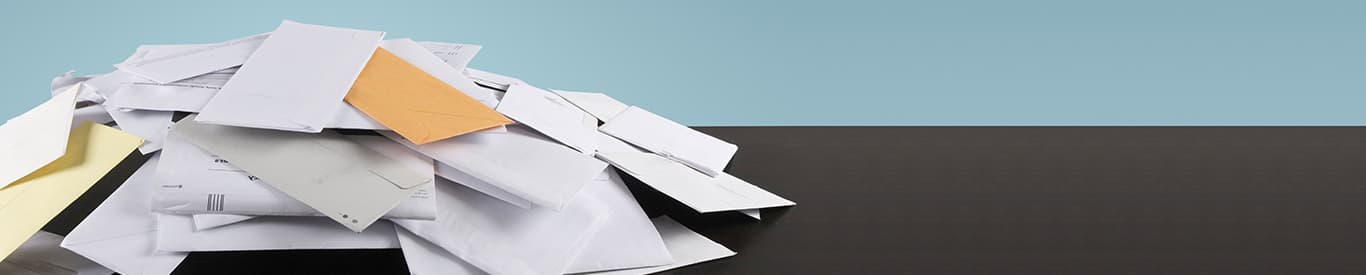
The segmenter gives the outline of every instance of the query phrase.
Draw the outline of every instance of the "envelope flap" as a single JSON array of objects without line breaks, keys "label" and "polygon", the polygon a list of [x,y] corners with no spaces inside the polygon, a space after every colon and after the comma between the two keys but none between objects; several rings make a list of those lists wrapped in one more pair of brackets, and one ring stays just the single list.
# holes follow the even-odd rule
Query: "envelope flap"
[{"label": "envelope flap", "polygon": [[32,109],[0,125],[0,157],[0,172],[0,187],[6,186],[56,160],[65,154],[71,129],[76,98],[82,85],[72,85],[71,87]]},{"label": "envelope flap", "polygon": [[512,121],[457,89],[425,72],[383,48],[378,48],[345,97],[346,101],[373,119],[417,144],[421,144],[510,123]]}]

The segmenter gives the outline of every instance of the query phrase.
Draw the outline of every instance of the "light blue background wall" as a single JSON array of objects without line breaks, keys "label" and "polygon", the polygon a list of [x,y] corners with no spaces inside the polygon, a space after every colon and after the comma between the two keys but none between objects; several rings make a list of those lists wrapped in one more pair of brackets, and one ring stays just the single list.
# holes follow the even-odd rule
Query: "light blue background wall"
[{"label": "light blue background wall", "polygon": [[389,31],[388,37],[472,43],[486,46],[472,66],[519,77],[545,88],[600,91],[685,123],[697,125],[1366,125],[1366,1],[1167,1],[861,1],[429,1],[388,4],[383,1],[119,1],[3,1],[0,14],[0,117],[12,117],[44,99],[50,77],[72,68],[81,73],[103,73],[141,44],[214,42],[271,30],[281,19]]}]

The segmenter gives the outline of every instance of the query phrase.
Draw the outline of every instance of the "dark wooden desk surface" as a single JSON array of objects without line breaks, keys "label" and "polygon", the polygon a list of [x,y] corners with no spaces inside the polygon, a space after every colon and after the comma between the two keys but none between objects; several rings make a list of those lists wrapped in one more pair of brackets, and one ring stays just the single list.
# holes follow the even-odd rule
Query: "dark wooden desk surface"
[{"label": "dark wooden desk surface", "polygon": [[[799,203],[795,208],[765,211],[761,223],[735,214],[700,215],[637,182],[628,183],[651,216],[666,214],[740,253],[734,257],[684,268],[674,273],[759,274],[862,274],[867,273],[976,274],[1366,274],[1366,154],[1366,128],[1342,127],[720,127],[702,130],[741,146],[728,171]],[[177,273],[406,273],[399,250],[313,251],[194,253],[178,268]],[[131,172],[142,159],[132,157],[44,229],[61,234],[68,232]]]}]

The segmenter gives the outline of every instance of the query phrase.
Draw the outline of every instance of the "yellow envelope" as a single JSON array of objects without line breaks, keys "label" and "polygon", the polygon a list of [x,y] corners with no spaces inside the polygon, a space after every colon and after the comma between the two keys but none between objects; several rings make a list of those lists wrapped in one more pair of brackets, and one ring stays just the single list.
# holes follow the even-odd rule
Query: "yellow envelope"
[{"label": "yellow envelope", "polygon": [[144,142],[141,138],[107,126],[87,122],[70,130],[65,155],[0,190],[0,259],[5,258],[119,163]]},{"label": "yellow envelope", "polygon": [[396,56],[383,48],[377,48],[373,55],[356,80],[344,100],[381,124],[416,144],[422,144],[511,123],[511,120],[456,89]]}]

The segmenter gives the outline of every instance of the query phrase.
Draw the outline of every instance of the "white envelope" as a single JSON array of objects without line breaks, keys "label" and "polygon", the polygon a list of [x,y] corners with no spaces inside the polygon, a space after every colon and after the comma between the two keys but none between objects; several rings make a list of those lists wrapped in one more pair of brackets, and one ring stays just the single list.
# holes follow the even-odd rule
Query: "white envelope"
[{"label": "white envelope", "polygon": [[396,225],[400,245],[410,274],[415,275],[478,275],[486,273],[474,266],[462,260],[440,247]]},{"label": "white envelope", "polygon": [[359,232],[417,191],[419,186],[432,183],[431,177],[416,172],[397,161],[333,132],[314,134],[202,124],[188,117],[173,127],[175,133],[228,161],[241,169],[353,230]]},{"label": "white envelope", "polygon": [[689,229],[666,216],[654,218],[653,223],[663,238],[664,242],[673,258],[674,264],[646,268],[619,270],[605,272],[587,273],[597,275],[638,275],[655,273],[704,262],[732,256],[737,253]]},{"label": "white envelope", "polygon": [[639,108],[632,106],[614,117],[600,128],[602,132],[665,157],[682,163],[712,177],[718,176],[730,161],[738,149],[736,145],[723,141]]},{"label": "white envelope", "polygon": [[0,263],[0,274],[11,274],[18,275],[22,274],[45,275],[65,274],[80,275],[108,275],[115,272],[58,246],[64,237],[44,231],[39,231],[33,235]]},{"label": "white envelope", "polygon": [[585,127],[582,122],[590,115],[575,106],[556,94],[525,84],[513,84],[502,98],[496,109],[500,113],[553,139],[585,154],[591,154],[596,151],[597,143],[594,129]]},{"label": "white envelope", "polygon": [[242,65],[262,43],[267,38],[269,34],[259,34],[223,42],[180,51],[155,58],[144,58],[131,62],[126,62],[115,65],[118,69],[161,83],[170,83],[212,72]]},{"label": "white envelope", "polygon": [[598,154],[605,152],[622,152],[643,153],[648,152],[614,137],[598,131],[597,138],[599,141],[599,147]]},{"label": "white envelope", "polygon": [[612,152],[599,152],[599,156],[621,170],[634,176],[644,183],[702,213],[738,210],[746,210],[796,205],[794,203],[726,173],[722,173],[716,177],[710,177],[669,159],[648,153]]},{"label": "white envelope", "polygon": [[495,274],[559,274],[566,270],[585,245],[587,241],[601,226],[605,218],[606,207],[600,202],[593,200],[578,201],[557,212],[542,208],[524,209],[493,198],[463,186],[438,179],[437,190],[440,216],[434,221],[393,220],[393,222],[482,270]]},{"label": "white envelope", "polygon": [[199,112],[235,73],[235,68],[221,71],[204,74],[191,78],[171,83],[158,83],[147,81],[136,81],[123,84],[104,104],[113,108],[122,109],[168,111]]},{"label": "white envelope", "polygon": [[65,237],[60,246],[70,250],[119,273],[128,275],[151,274],[169,274],[189,254],[181,253],[156,252],[154,244],[155,240],[156,221],[153,213],[149,211],[152,189],[155,184],[154,176],[159,157],[154,155],[132,175]]},{"label": "white envelope", "polygon": [[334,117],[343,104],[344,97],[383,37],[383,32],[357,30],[284,21],[243,64],[236,74],[203,109],[196,120],[210,124],[316,133],[321,131]]},{"label": "white envelope", "polygon": [[[243,171],[239,168],[191,143],[182,137],[172,134],[167,137],[158,174],[162,183],[157,186],[157,194],[153,208],[157,212],[181,214],[227,213],[232,214],[275,216],[319,216],[323,214]],[[384,137],[378,136],[345,136],[350,140],[361,144],[385,156],[398,161],[415,172],[432,179],[433,168],[432,160]],[[429,183],[418,187],[416,191],[383,216],[389,218],[434,219],[436,215],[436,202],[432,196],[433,188]],[[243,216],[229,218],[219,214],[217,218],[195,218],[198,228],[213,227],[248,219]]]},{"label": "white envelope", "polygon": [[505,91],[509,89],[509,86],[516,84],[525,84],[525,82],[519,79],[495,73],[485,71],[473,68],[466,67],[464,72],[479,84],[482,85]]},{"label": "white envelope", "polygon": [[424,41],[419,41],[418,44],[429,51],[445,63],[461,72],[467,67],[469,63],[483,47],[479,45],[452,43]]},{"label": "white envelope", "polygon": [[[657,229],[672,258],[672,264],[641,268],[585,273],[579,274],[610,275],[639,275],[655,273],[735,255],[735,252],[689,229],[666,216],[660,216],[652,220],[653,227]],[[404,230],[399,230],[399,238],[407,264],[411,273],[417,275],[441,274],[458,275],[467,275],[488,274],[450,253]]]},{"label": "white envelope", "polygon": [[0,126],[0,157],[0,184],[1,189],[59,158],[65,154],[75,108],[75,101],[80,85],[73,85],[65,91],[32,109],[9,120]]},{"label": "white envelope", "polygon": [[552,209],[561,209],[588,182],[605,168],[606,164],[591,157],[585,156],[565,147],[523,131],[513,131],[518,127],[509,127],[510,131],[506,133],[472,133],[421,145],[416,145],[391,132],[381,132],[386,136],[457,170],[534,204]]},{"label": "white envelope", "polygon": [[157,250],[175,252],[206,251],[280,250],[291,249],[374,249],[399,248],[399,243],[393,226],[382,221],[378,224],[358,233],[336,226],[334,222],[322,217],[259,217],[211,229],[195,230],[192,217],[183,215],[158,214]]},{"label": "white envelope", "polygon": [[215,228],[244,221],[258,217],[258,216],[231,214],[194,214],[196,215],[191,215],[193,218],[195,230],[203,230]]},{"label": "white envelope", "polygon": [[148,154],[161,150],[164,144],[164,139],[169,130],[174,112],[164,111],[128,110],[122,110],[105,105],[106,112],[114,121],[119,129],[144,139],[143,145],[139,147],[139,151],[144,154]]},{"label": "white envelope", "polygon": [[629,108],[629,106],[606,95],[601,93],[577,92],[573,91],[551,90],[558,94],[571,103],[600,120],[604,122],[608,121],[612,118]]},{"label": "white envelope", "polygon": [[576,200],[598,200],[607,205],[608,215],[601,228],[589,239],[588,243],[565,273],[577,273],[667,265],[673,263],[673,259],[656,229],[617,173],[608,168],[584,189]]},{"label": "white envelope", "polygon": [[433,77],[473,98],[483,104],[491,108],[498,106],[498,100],[496,95],[484,89],[479,89],[474,82],[462,73],[463,66],[458,68],[445,62],[431,51],[411,39],[394,39],[381,42],[381,46],[395,55]]},{"label": "white envelope", "polygon": [[533,208],[535,204],[517,195],[502,189],[496,185],[492,184],[461,171],[460,170],[437,162],[436,175],[440,176],[455,183],[460,184],[485,194],[512,204],[522,208]]}]

